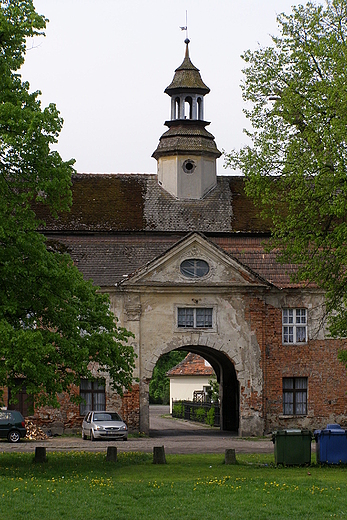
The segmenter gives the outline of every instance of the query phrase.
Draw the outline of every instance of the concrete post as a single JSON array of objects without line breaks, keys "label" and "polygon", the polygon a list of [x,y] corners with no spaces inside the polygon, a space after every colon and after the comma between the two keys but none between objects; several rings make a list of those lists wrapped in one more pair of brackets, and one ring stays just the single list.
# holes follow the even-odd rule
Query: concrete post
[{"label": "concrete post", "polygon": [[35,457],[34,461],[37,462],[41,463],[43,462],[47,462],[46,452],[46,448],[44,447],[36,447],[35,450]]},{"label": "concrete post", "polygon": [[153,464],[166,464],[165,451],[164,446],[161,446],[157,447],[153,447]]}]

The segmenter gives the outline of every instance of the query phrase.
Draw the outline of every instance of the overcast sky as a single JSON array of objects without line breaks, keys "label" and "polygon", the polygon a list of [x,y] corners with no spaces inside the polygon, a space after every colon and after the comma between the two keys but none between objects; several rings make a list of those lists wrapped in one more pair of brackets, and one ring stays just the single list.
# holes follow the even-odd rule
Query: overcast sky
[{"label": "overcast sky", "polygon": [[[29,80],[32,90],[42,90],[42,105],[55,102],[64,120],[64,125],[57,148],[64,159],[75,158],[77,172],[115,173],[120,172],[156,172],[156,162],[151,156],[165,130],[164,121],[170,118],[170,98],[163,92],[172,80],[174,70],[183,62],[185,33],[178,27],[185,25],[185,14],[187,9],[191,61],[199,68],[204,82],[212,89],[205,99],[205,119],[211,123],[208,129],[215,137],[218,148],[227,151],[245,144],[243,132],[246,122],[242,113],[243,104],[240,87],[243,63],[240,57],[243,51],[271,44],[269,35],[277,33],[276,14],[283,12],[290,13],[293,0],[34,0],[37,11],[49,19],[45,37],[30,42],[25,65],[22,70],[23,79]],[[232,173],[223,169],[223,160],[219,158],[218,173]]]}]

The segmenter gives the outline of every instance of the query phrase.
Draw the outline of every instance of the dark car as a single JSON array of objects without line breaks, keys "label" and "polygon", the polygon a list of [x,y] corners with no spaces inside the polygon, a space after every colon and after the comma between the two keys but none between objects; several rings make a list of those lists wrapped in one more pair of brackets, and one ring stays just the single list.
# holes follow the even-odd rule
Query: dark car
[{"label": "dark car", "polygon": [[105,411],[90,411],[85,417],[82,424],[82,439],[90,438],[93,441],[97,439],[121,439],[126,441],[128,436],[128,428],[117,412]]},{"label": "dark car", "polygon": [[25,437],[26,433],[25,423],[24,418],[19,411],[9,410],[0,410],[0,438],[7,438],[10,442],[15,443],[19,442],[21,438]]}]

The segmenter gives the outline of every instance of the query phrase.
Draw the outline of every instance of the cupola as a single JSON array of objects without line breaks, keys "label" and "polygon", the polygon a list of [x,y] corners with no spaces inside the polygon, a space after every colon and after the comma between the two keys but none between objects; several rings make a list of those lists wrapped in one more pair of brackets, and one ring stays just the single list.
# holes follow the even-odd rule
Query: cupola
[{"label": "cupola", "polygon": [[169,129],[161,136],[157,149],[152,155],[157,161],[158,183],[167,191],[177,198],[182,199],[201,199],[208,192],[215,187],[217,182],[216,173],[216,160],[221,154],[217,148],[213,135],[204,128],[210,123],[204,120],[204,97],[210,90],[202,80],[199,70],[192,63],[189,56],[189,39],[185,39],[186,50],[183,62],[176,70],[171,84],[164,90],[171,98],[171,120],[164,122]]}]

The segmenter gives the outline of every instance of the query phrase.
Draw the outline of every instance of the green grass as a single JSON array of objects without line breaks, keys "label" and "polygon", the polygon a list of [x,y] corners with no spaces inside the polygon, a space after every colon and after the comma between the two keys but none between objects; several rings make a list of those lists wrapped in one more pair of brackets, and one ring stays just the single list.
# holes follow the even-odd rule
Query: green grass
[{"label": "green grass", "polygon": [[118,463],[106,462],[104,453],[73,452],[65,453],[48,453],[48,462],[41,464],[33,463],[33,455],[16,453],[0,453],[0,520],[11,519],[42,520],[55,518],[72,520],[83,519],[115,519],[119,520],[170,519],[204,520],[209,519],[308,519],[345,518],[347,514],[347,468],[342,466],[332,467],[322,467],[315,465],[308,467],[274,467],[272,455],[237,455],[238,465],[232,466],[223,464],[224,455],[167,455],[167,465],[152,465],[152,454],[130,453],[118,453]]}]

